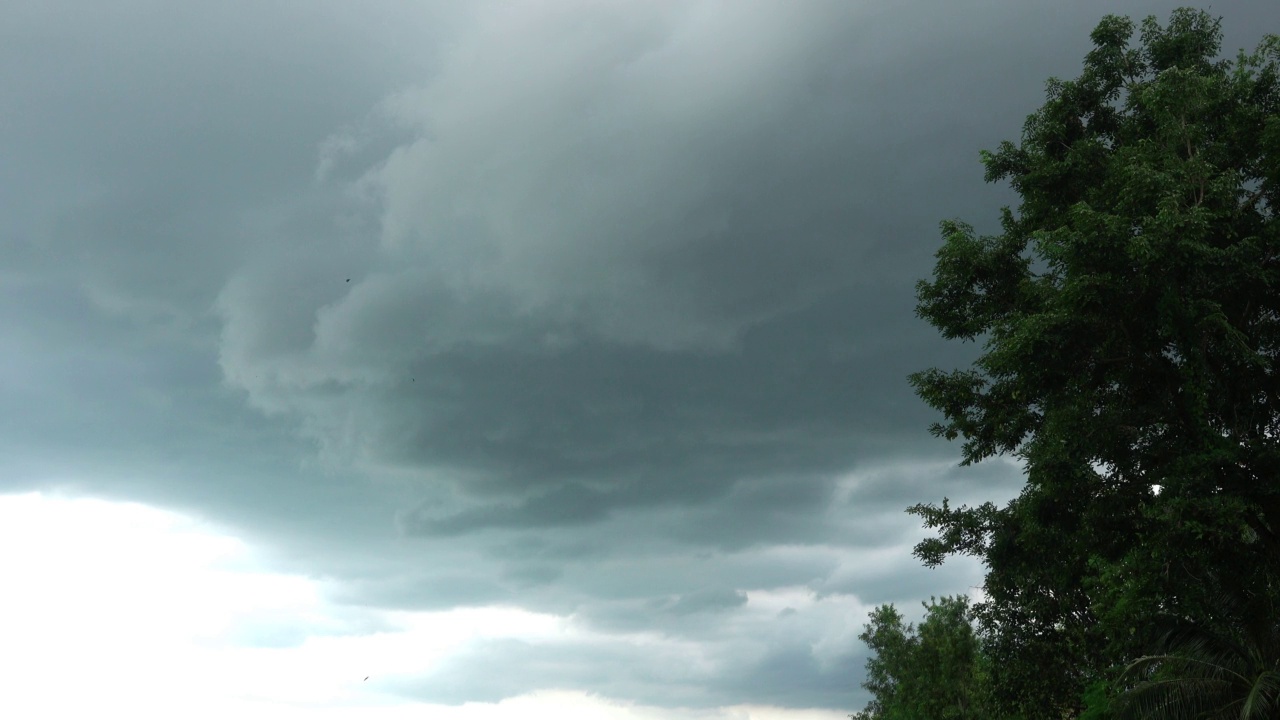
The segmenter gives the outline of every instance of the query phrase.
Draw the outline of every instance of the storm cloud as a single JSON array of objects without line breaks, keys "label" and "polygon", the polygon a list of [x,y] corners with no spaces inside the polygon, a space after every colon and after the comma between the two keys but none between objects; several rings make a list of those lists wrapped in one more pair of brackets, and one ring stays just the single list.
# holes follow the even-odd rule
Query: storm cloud
[{"label": "storm cloud", "polygon": [[[909,553],[924,532],[904,508],[915,503],[1005,501],[1020,490],[1020,468],[1002,460],[959,469],[957,448],[927,433],[935,415],[910,392],[908,372],[967,364],[977,348],[944,342],[914,314],[914,282],[930,274],[941,219],[960,217],[993,232],[1001,205],[1017,204],[1008,188],[984,184],[977,151],[1018,137],[1049,76],[1074,77],[1102,14],[1167,17],[1175,2],[982,2],[950,4],[751,0],[374,3],[226,3],[200,8],[139,0],[105,6],[65,0],[15,8],[0,53],[6,159],[0,166],[0,341],[8,356],[0,378],[0,491],[53,490],[146,503],[211,518],[268,552],[279,571],[327,578],[328,599],[355,612],[428,612],[503,607],[559,618],[555,634],[485,637],[385,690],[407,702],[492,702],[550,688],[663,707],[719,708],[743,703],[852,712],[863,704],[861,626],[873,605],[893,601],[911,615],[928,596],[972,591],[982,568],[963,559],[926,571]],[[1220,2],[1228,55],[1276,29],[1280,14],[1263,3]],[[302,645],[311,629],[270,617],[240,630],[238,642],[265,647]]]}]

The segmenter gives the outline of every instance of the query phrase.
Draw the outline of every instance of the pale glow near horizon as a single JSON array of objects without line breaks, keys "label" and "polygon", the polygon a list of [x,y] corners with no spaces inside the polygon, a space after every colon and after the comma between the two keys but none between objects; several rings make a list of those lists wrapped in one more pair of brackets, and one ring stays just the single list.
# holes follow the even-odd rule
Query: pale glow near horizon
[{"label": "pale glow near horizon", "polygon": [[[477,639],[498,637],[550,642],[582,633],[568,619],[511,608],[469,608],[440,612],[404,612],[346,606],[327,601],[320,581],[266,571],[246,543],[196,519],[138,504],[32,493],[0,496],[0,687],[0,716],[31,719],[79,717],[119,710],[134,718],[333,718],[487,720],[512,716],[644,720],[838,720],[845,713],[749,707],[681,711],[632,705],[582,693],[550,689],[498,702],[450,706],[421,703],[387,692],[380,680],[404,680],[429,673],[438,663]],[[281,628],[290,641],[263,647],[263,640]]]}]

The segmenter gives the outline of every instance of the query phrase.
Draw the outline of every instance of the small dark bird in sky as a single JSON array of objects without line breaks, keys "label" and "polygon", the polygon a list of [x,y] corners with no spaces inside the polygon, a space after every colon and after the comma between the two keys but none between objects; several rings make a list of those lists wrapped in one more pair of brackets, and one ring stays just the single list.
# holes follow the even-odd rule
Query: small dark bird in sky
[{"label": "small dark bird in sky", "polygon": [[348,283],[350,282],[350,278],[347,278],[346,281]]},{"label": "small dark bird in sky", "polygon": [[364,679],[364,681],[367,681],[369,678],[367,675]]}]

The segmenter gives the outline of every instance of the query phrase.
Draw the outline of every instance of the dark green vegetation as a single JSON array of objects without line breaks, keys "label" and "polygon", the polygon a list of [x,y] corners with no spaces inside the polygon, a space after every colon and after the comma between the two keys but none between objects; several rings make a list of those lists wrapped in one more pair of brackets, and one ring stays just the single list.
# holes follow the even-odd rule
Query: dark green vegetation
[{"label": "dark green vegetation", "polygon": [[982,603],[947,598],[932,608],[917,634],[889,605],[875,610],[863,638],[873,650],[866,687],[875,698],[857,719],[942,718],[1280,717],[1280,297],[1280,39],[1268,34],[1254,53],[1218,61],[1221,22],[1200,11],[1179,9],[1165,27],[1148,17],[1133,48],[1135,24],[1109,15],[1096,27],[1080,78],[1047,84],[1047,103],[1025,123],[1022,142],[981,154],[988,182],[1007,180],[1022,198],[1017,213],[1002,208],[1001,235],[979,237],[962,221],[945,221],[933,279],[917,284],[918,312],[946,338],[984,343],[982,356],[968,370],[915,372],[909,379],[919,395],[946,418],[930,428],[935,435],[963,441],[963,465],[1006,454],[1024,462],[1027,484],[1008,506],[951,507],[947,501],[908,509],[938,534],[916,546],[915,555],[931,567],[953,554],[976,555],[987,567]]}]

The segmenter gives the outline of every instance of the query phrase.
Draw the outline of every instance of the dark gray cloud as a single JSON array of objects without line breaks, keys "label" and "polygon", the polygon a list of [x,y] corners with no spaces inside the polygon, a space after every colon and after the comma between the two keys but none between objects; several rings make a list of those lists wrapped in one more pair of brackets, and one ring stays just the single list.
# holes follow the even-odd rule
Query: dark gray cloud
[{"label": "dark gray cloud", "polygon": [[746,603],[747,598],[744,592],[728,588],[717,588],[696,591],[682,595],[673,601],[655,606],[655,611],[680,615],[696,614],[738,607]]},{"label": "dark gray cloud", "polygon": [[[70,1],[29,4],[8,14],[0,58],[5,163],[0,163],[0,345],[0,491],[54,486],[165,505],[214,518],[270,550],[280,569],[333,578],[332,600],[350,605],[417,610],[500,604],[571,617],[582,637],[556,645],[500,640],[473,647],[403,693],[442,702],[491,699],[556,686],[653,703],[696,706],[745,702],[856,709],[863,649],[855,638],[870,606],[969,590],[981,572],[968,560],[926,571],[909,554],[924,532],[902,509],[917,502],[1004,500],[1018,491],[1018,468],[1001,462],[956,469],[957,448],[927,435],[934,414],[910,393],[908,372],[968,362],[977,349],[944,343],[913,314],[913,283],[930,272],[940,220],[959,216],[990,232],[1009,190],[983,184],[977,151],[1018,137],[1024,117],[1042,102],[1045,78],[1076,75],[1093,26],[1105,12],[1166,17],[1174,2],[854,4],[843,0],[643,2],[313,3],[300,7],[236,2],[196,9],[140,0],[105,7]],[[1280,24],[1274,8],[1240,1],[1219,4],[1230,54]],[[296,643],[302,631],[285,623],[250,633],[268,645]]]}]

